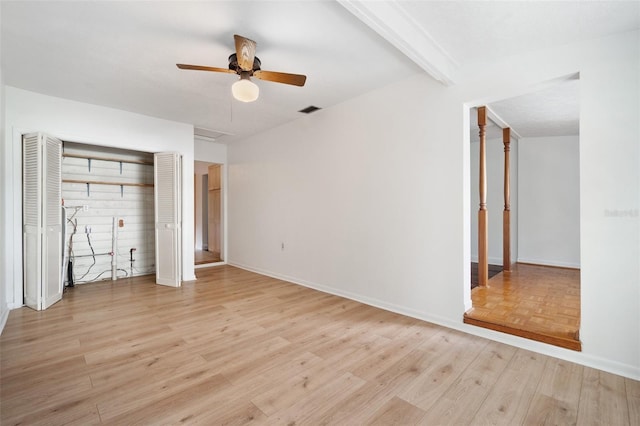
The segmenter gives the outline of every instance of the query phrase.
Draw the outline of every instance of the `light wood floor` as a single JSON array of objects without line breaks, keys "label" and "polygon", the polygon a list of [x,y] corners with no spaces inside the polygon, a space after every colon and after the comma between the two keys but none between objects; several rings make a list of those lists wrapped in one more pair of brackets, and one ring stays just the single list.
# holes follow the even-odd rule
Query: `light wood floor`
[{"label": "light wood floor", "polygon": [[204,250],[195,250],[194,257],[194,264],[197,265],[220,262],[221,261],[220,254],[215,252],[211,252]]},{"label": "light wood floor", "polygon": [[523,264],[514,264],[511,272],[501,272],[488,281],[488,287],[477,287],[472,290],[472,300],[473,308],[465,314],[464,321],[471,324],[574,350],[581,350],[581,343],[579,338],[580,316],[580,270]]},{"label": "light wood floor", "polygon": [[440,424],[463,425],[573,424],[640,425],[640,382],[469,335],[228,266],[197,269],[198,281],[177,289],[154,285],[150,276],[78,286],[68,292],[62,301],[42,313],[24,308],[12,311],[0,340],[0,422],[3,426],[18,424],[84,425],[97,424],[272,424],[279,425]]}]

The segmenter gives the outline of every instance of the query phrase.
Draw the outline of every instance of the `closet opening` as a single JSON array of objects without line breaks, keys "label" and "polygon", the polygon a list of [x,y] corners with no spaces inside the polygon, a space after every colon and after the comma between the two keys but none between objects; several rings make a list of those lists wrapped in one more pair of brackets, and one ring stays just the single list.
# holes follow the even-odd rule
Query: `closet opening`
[{"label": "closet opening", "polygon": [[72,142],[63,142],[61,171],[62,177],[63,226],[64,286],[68,287],[105,280],[113,280],[155,273],[154,164],[154,157],[152,153],[104,147]]},{"label": "closet opening", "polygon": [[179,287],[181,283],[181,155],[175,152],[149,153],[62,141],[44,133],[22,134],[22,222],[23,304],[35,310],[44,310],[62,299],[65,289],[104,280],[112,281],[155,273],[156,284]]}]

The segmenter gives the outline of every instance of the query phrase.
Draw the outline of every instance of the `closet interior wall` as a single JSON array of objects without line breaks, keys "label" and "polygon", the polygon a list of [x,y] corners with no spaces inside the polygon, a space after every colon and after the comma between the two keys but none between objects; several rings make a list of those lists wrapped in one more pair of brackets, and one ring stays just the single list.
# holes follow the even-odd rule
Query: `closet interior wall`
[{"label": "closet interior wall", "polygon": [[[81,284],[103,280],[155,273],[154,201],[153,180],[153,154],[65,142],[63,146],[62,171],[62,192],[67,218],[64,248],[72,263],[73,284]],[[65,278],[65,285],[69,285],[68,274]]]}]

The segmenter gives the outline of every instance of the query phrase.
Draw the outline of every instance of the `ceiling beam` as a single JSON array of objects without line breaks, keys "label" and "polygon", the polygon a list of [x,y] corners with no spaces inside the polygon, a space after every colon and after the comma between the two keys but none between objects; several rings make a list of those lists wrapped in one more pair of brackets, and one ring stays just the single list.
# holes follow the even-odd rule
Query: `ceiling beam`
[{"label": "ceiling beam", "polygon": [[412,60],[432,77],[448,87],[455,83],[453,76],[454,71],[458,68],[458,64],[450,56],[431,36],[421,25],[417,23],[403,7],[400,2],[353,0],[337,0],[340,4]]}]

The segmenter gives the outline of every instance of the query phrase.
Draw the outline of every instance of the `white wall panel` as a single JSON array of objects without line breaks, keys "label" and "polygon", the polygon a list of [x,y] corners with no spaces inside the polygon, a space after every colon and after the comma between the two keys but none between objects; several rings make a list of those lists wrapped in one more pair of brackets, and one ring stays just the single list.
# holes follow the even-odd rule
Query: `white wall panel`
[{"label": "white wall panel", "polygon": [[[13,287],[11,284],[13,280],[13,265],[10,259],[7,235],[11,232],[12,223],[8,220],[5,212],[5,208],[0,208],[0,232],[4,237],[0,239],[0,334],[8,317],[9,313],[9,293],[13,294]],[[7,149],[7,144],[5,128],[5,94],[4,75],[0,65],[0,199],[4,202],[7,200],[9,191],[9,183],[11,179],[9,166],[12,160]]]},{"label": "white wall panel", "polygon": [[579,136],[575,136],[532,138],[523,138],[519,143],[518,161],[520,174],[518,183],[519,203],[519,226],[518,230],[519,240],[518,261],[538,264],[580,268],[580,185]]},{"label": "white wall panel", "polygon": [[[62,162],[63,182],[63,196],[66,206],[71,208],[87,206],[89,210],[79,209],[69,209],[69,216],[76,212],[73,219],[77,231],[73,235],[74,225],[67,224],[66,247],[71,243],[75,257],[72,257],[75,284],[97,280],[112,279],[112,257],[104,254],[113,252],[113,218],[123,221],[124,227],[117,227],[117,277],[136,276],[155,272],[155,249],[153,207],[153,187],[117,185],[117,183],[140,184],[153,185],[153,164],[128,163],[146,157],[122,151],[118,156],[112,151],[107,153],[94,149],[89,145],[79,148],[75,145],[71,150],[66,143],[64,153],[92,157],[86,158],[64,157]],[[111,182],[116,185],[76,183],[64,182],[64,180]],[[102,157],[123,159],[122,162],[97,159]],[[133,266],[130,260],[130,251],[135,248]],[[151,162],[153,158],[147,154],[146,159]]]}]

